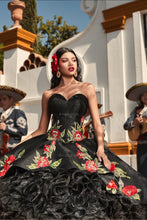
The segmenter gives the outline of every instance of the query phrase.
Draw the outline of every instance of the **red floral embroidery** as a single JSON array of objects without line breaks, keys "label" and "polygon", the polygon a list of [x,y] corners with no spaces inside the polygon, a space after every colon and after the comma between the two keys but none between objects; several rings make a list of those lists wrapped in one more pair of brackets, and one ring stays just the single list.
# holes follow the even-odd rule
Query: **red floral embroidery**
[{"label": "red floral embroidery", "polygon": [[107,187],[113,189],[117,189],[117,187],[116,183],[112,180],[107,184]]},{"label": "red floral embroidery", "polygon": [[45,144],[43,147],[43,150],[49,152],[50,150],[50,145]]},{"label": "red floral embroidery", "polygon": [[40,157],[37,163],[37,167],[39,167],[37,168],[49,166],[49,162],[47,158],[45,157]]},{"label": "red floral embroidery", "polygon": [[60,137],[60,133],[62,133],[60,131],[56,129],[52,129],[50,134],[52,138],[56,139],[57,141]]},{"label": "red floral embroidery", "polygon": [[80,159],[84,157],[84,154],[80,151],[79,150],[76,154],[76,156]]},{"label": "red floral embroidery", "polygon": [[116,168],[114,164],[112,162],[111,165],[110,170],[112,173],[115,169]]},{"label": "red floral embroidery", "polygon": [[130,185],[123,187],[122,191],[123,193],[124,194],[128,196],[133,196],[131,195],[137,194],[137,190],[136,186]]},{"label": "red floral embroidery", "polygon": [[9,169],[11,167],[9,165],[14,161],[17,159],[13,156],[15,155],[10,155],[7,159],[5,163],[4,168],[1,172],[0,170],[0,177],[5,175]]},{"label": "red floral embroidery", "polygon": [[94,161],[90,160],[88,160],[87,162],[86,160],[85,166],[86,170],[92,173],[97,171],[97,167]]},{"label": "red floral embroidery", "polygon": [[74,133],[74,140],[79,141],[83,140],[83,136],[82,136],[81,132],[77,131]]},{"label": "red floral embroidery", "polygon": [[56,143],[54,139],[51,143],[51,145],[56,145],[54,144]]},{"label": "red floral embroidery", "polygon": [[80,121],[83,122],[84,122],[84,116],[83,116]]},{"label": "red floral embroidery", "polygon": [[81,149],[82,146],[80,144],[76,143],[75,143],[78,148]]},{"label": "red floral embroidery", "polygon": [[53,62],[52,60],[51,64],[52,72],[55,74],[57,74],[58,69],[58,65],[57,56],[55,53],[52,57]]},{"label": "red floral embroidery", "polygon": [[17,159],[13,156],[15,155],[10,155],[6,161],[6,163],[10,164]]},{"label": "red floral embroidery", "polygon": [[7,170],[4,170],[0,172],[0,177],[4,176],[6,174]]}]

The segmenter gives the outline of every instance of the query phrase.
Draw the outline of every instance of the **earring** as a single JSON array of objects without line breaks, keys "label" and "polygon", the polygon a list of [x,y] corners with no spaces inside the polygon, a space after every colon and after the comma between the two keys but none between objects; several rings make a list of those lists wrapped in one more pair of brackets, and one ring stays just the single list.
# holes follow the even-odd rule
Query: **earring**
[{"label": "earring", "polygon": [[61,74],[59,70],[57,72],[57,78],[60,78],[61,76]]},{"label": "earring", "polygon": [[76,78],[78,74],[77,73],[76,71],[74,74],[74,75]]}]

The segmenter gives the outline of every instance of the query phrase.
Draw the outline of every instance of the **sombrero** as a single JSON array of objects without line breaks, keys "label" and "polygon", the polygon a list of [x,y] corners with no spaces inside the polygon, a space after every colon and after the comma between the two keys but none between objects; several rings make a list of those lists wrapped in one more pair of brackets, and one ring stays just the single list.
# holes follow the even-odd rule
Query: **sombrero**
[{"label": "sombrero", "polygon": [[14,88],[9,86],[1,85],[0,86],[0,96],[3,95],[7,95],[13,97],[14,101],[14,103],[16,103],[23,99],[26,95],[26,93],[19,89]]},{"label": "sombrero", "polygon": [[126,94],[126,98],[132,101],[139,101],[141,95],[146,92],[147,94],[147,83],[141,83],[137,84],[132,87],[128,90]]}]

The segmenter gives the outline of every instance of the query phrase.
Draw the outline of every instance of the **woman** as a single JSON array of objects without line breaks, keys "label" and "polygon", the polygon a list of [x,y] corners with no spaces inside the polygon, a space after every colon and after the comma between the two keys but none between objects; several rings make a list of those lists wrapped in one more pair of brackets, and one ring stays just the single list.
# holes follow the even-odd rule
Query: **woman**
[{"label": "woman", "polygon": [[[82,83],[78,59],[73,50],[66,48],[61,48],[53,55],[52,68],[53,77],[50,90],[44,92],[42,99],[42,114],[39,127],[35,132],[28,136],[26,140],[10,152],[4,158],[0,158],[1,169],[0,194],[1,201],[0,204],[0,218],[27,219],[33,218],[38,219],[112,219],[116,218],[123,219],[141,219],[146,218],[146,206],[140,203],[145,203],[145,196],[147,181],[135,171],[107,149],[104,150],[103,135],[103,131],[98,112],[96,94],[93,86],[89,83]],[[88,108],[91,114],[96,137],[96,143],[94,140],[85,138],[82,131],[82,124]],[[47,133],[48,125],[50,120],[52,120],[52,125]]]},{"label": "woman", "polygon": [[128,132],[129,136],[131,140],[136,141],[138,142],[137,147],[137,168],[140,173],[145,177],[147,178],[147,122],[147,83],[141,83],[137,84],[132,87],[127,91],[126,96],[129,100],[133,101],[138,102],[138,104],[133,110],[130,115],[130,116],[127,120],[124,125],[124,129],[129,131]]}]

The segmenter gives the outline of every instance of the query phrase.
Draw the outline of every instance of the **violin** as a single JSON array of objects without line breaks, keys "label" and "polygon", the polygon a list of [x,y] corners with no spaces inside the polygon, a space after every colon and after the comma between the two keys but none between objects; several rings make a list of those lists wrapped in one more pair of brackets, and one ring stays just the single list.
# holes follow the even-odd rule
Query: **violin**
[{"label": "violin", "polygon": [[[87,123],[83,124],[83,132],[87,139],[89,136],[89,128],[91,123],[92,125],[92,119],[90,119]],[[109,112],[106,112],[102,114],[99,115],[100,119],[108,118],[112,116],[113,116],[113,112],[111,111],[107,111]]]}]

